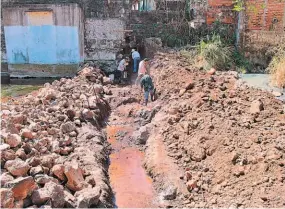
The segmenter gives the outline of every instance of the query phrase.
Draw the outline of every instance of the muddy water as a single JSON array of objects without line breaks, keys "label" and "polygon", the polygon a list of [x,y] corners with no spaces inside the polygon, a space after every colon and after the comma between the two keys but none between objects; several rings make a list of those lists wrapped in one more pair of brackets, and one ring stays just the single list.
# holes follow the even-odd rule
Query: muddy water
[{"label": "muddy water", "polygon": [[240,75],[242,80],[246,82],[249,85],[253,87],[265,90],[270,92],[273,91],[277,92],[281,92],[284,94],[281,96],[276,98],[282,101],[285,101],[285,89],[277,88],[270,85],[270,75],[268,74],[243,74],[241,75]]},{"label": "muddy water", "polygon": [[[142,165],[144,157],[144,153],[137,148],[131,145],[133,143],[127,140],[134,130],[133,124],[125,125],[112,125],[112,120],[106,130],[107,131],[108,141],[112,144],[113,152],[110,156],[110,163],[109,172],[111,184],[113,190],[115,194],[115,203],[117,207],[122,208],[145,208],[156,207],[154,198],[155,194],[152,184],[152,180],[146,173]],[[124,137],[117,137],[120,133],[124,133]]]}]

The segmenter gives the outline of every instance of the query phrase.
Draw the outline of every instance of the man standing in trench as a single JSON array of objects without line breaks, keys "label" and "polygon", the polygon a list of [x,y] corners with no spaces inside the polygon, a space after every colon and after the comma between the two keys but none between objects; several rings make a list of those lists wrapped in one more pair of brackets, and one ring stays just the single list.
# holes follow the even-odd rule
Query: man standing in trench
[{"label": "man standing in trench", "polygon": [[153,84],[152,79],[148,73],[149,72],[145,72],[144,76],[141,78],[140,82],[141,86],[141,90],[144,90],[144,94],[145,106],[147,106],[149,95],[151,96],[151,101],[155,101],[154,100],[155,89]]},{"label": "man standing in trench", "polygon": [[137,78],[135,82],[136,85],[138,85],[141,79],[146,73],[149,74],[150,74],[149,71],[149,65],[148,67],[149,63],[148,64],[149,60],[149,59],[146,58],[140,62],[139,65],[138,74]]},{"label": "man standing in trench", "polygon": [[126,79],[126,73],[127,75],[126,68],[126,67],[129,63],[129,58],[127,57],[123,59],[119,62],[119,64],[117,68],[117,72],[121,73],[120,74],[120,79],[121,81]]},{"label": "man standing in trench", "polygon": [[133,73],[136,73],[138,70],[138,68],[140,60],[140,56],[139,52],[134,49],[132,49],[132,58],[134,63],[132,64],[134,64],[133,67]]}]

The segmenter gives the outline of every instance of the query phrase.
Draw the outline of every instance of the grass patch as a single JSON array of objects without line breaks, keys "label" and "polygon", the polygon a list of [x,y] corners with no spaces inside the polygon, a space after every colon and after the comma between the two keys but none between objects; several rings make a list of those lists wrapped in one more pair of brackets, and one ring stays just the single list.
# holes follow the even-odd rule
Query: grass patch
[{"label": "grass patch", "polygon": [[8,97],[16,97],[25,95],[33,91],[40,89],[43,86],[39,85],[1,85],[1,98]]},{"label": "grass patch", "polygon": [[273,85],[280,88],[284,88],[285,86],[285,53],[283,53],[283,55],[274,56],[267,69],[271,76],[271,81],[272,85]]},{"label": "grass patch", "polygon": [[223,43],[220,36],[218,35],[213,35],[213,36],[204,41],[204,40],[201,41],[199,45],[195,49],[191,50],[184,50],[180,51],[180,53],[183,57],[187,58],[188,62],[192,64],[199,69],[210,70],[211,68],[215,68],[218,70],[226,70],[231,67],[232,63],[231,61],[232,57],[232,48],[228,46]]},{"label": "grass patch", "polygon": [[216,35],[213,35],[210,40],[206,41],[202,41],[201,40],[199,50],[200,53],[200,57],[204,59],[204,67],[207,71],[208,70],[213,67],[219,70],[224,70],[230,66],[231,56],[232,52],[230,48],[230,47],[224,45],[221,40],[220,36]]},{"label": "grass patch", "polygon": [[272,48],[268,50],[267,54],[271,57],[272,57],[271,61],[268,66],[267,69],[267,71],[270,75],[271,79],[271,83],[272,85],[280,88],[284,88],[285,86],[285,44],[283,43],[278,46]]}]

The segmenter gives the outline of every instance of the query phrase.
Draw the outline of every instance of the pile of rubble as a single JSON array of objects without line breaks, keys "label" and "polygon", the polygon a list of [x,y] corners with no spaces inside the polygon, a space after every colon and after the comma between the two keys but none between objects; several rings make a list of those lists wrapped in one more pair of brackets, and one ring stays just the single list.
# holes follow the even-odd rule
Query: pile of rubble
[{"label": "pile of rubble", "polygon": [[188,192],[181,195],[175,206],[198,207],[284,207],[285,203],[285,151],[285,107],[283,103],[275,99],[270,93],[248,87],[238,80],[238,75],[234,72],[219,73],[214,71],[207,73],[189,67],[184,57],[175,53],[171,54],[159,54],[155,57],[152,73],[156,87],[161,99],[165,101],[160,112],[164,112],[164,116],[158,123],[152,134],[159,134],[163,136],[164,143],[167,147],[168,155],[186,172],[179,177],[186,184]]},{"label": "pile of rubble", "polygon": [[104,136],[101,131],[102,123],[109,113],[110,109],[108,104],[103,98],[103,94],[111,94],[110,90],[104,85],[110,82],[98,69],[85,68],[73,79],[67,79],[63,78],[50,84],[45,84],[44,88],[40,89],[36,97],[29,95],[10,104],[2,104],[1,112],[2,124],[0,149],[1,153],[1,208],[18,208],[27,207],[34,208],[41,207],[45,208],[76,207],[112,207],[112,194],[109,184],[107,170],[109,149]]}]

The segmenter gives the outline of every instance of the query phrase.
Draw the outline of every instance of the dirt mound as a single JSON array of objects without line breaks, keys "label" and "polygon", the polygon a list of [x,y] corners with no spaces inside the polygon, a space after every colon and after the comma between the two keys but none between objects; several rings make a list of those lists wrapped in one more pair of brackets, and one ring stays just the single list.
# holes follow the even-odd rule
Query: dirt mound
[{"label": "dirt mound", "polygon": [[285,201],[285,166],[285,123],[284,104],[277,100],[269,93],[247,87],[238,80],[236,72],[215,73],[203,73],[190,68],[185,59],[178,54],[158,54],[155,58],[151,73],[154,78],[156,87],[164,104],[160,114],[161,119],[154,118],[153,129],[150,137],[161,135],[168,151],[168,155],[184,170],[184,174],[176,177],[184,181],[188,191],[180,194],[173,203],[174,206],[201,207],[284,207]]},{"label": "dirt mound", "polygon": [[103,75],[99,69],[85,68],[74,79],[67,79],[63,78],[50,84],[45,84],[44,88],[40,89],[36,95],[28,95],[10,104],[2,104],[1,117],[2,121],[1,140],[1,207],[48,207],[108,207],[112,206],[112,193],[110,188],[106,171],[108,164],[108,151],[105,137],[101,131],[102,123],[109,113],[110,109],[108,104],[102,97],[109,89],[102,85],[110,82]]}]

